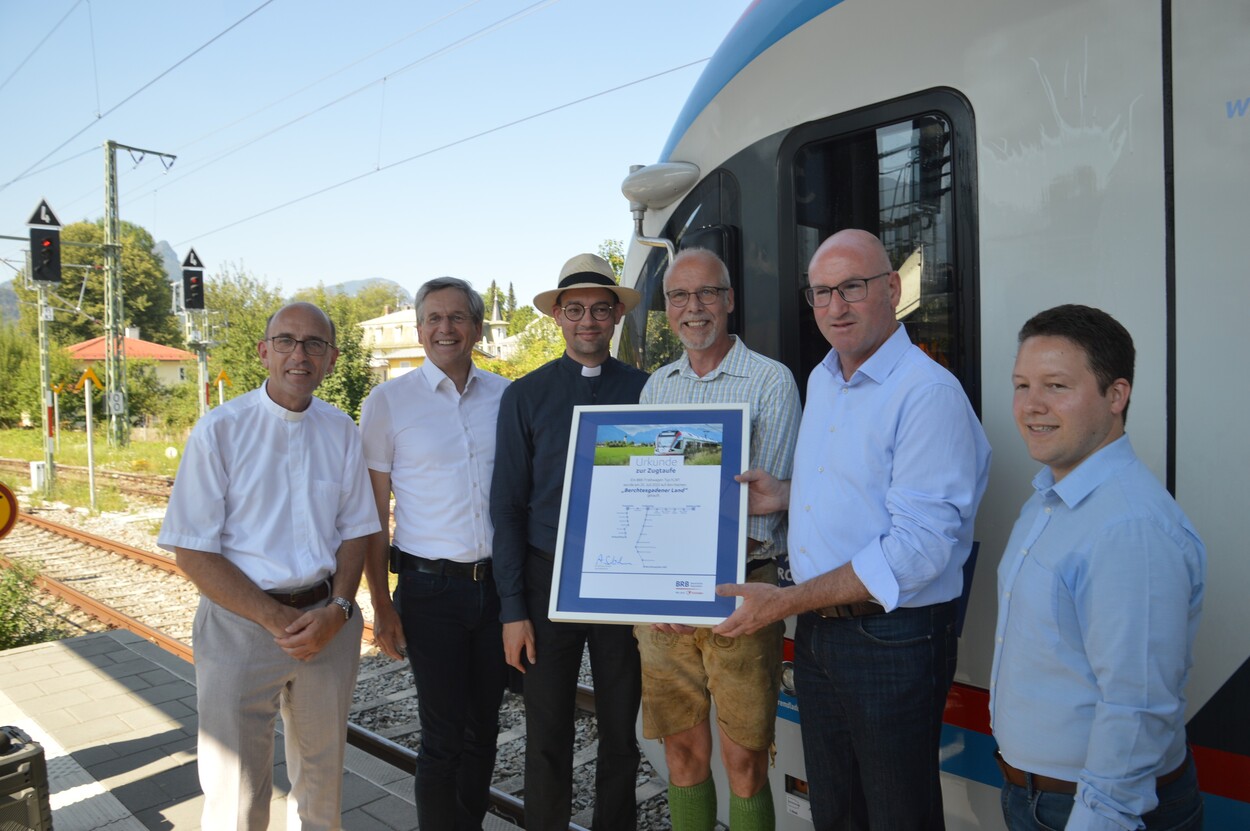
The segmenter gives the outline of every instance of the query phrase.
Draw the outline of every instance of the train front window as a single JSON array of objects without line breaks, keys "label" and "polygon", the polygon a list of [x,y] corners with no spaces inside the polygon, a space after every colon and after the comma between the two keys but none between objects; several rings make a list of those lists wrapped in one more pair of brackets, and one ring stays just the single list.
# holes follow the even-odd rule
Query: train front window
[{"label": "train front window", "polygon": [[[848,228],[865,229],[881,238],[903,285],[897,315],[915,344],[961,379],[975,405],[978,401],[978,374],[971,356],[975,338],[976,257],[970,244],[972,219],[971,176],[959,173],[967,169],[968,149],[961,141],[960,122],[966,122],[970,134],[971,115],[962,99],[940,92],[944,107],[898,117],[909,103],[930,103],[921,95],[918,102],[899,102],[799,127],[787,140],[782,156],[791,160],[789,211],[793,217],[791,274],[796,298],[807,284],[807,265],[819,245],[834,232]],[[828,353],[828,346],[808,309],[799,315],[798,361],[803,378]],[[950,116],[952,103],[959,117]]]}]

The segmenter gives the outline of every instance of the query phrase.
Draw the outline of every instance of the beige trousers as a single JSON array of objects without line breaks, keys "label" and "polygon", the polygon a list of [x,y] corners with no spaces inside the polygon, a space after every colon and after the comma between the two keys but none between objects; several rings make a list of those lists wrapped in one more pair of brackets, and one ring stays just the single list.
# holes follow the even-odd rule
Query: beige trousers
[{"label": "beige trousers", "polygon": [[272,635],[262,627],[201,597],[194,624],[195,662],[199,716],[198,755],[199,777],[205,797],[202,825],[205,829],[240,829],[262,831],[267,828],[273,789],[274,736],[276,715],[282,713],[287,770],[290,782],[287,828],[308,831],[337,831],[340,827],[340,809],[347,715],[356,679],[363,623],[357,613],[318,656],[306,663],[292,659],[274,644]]}]

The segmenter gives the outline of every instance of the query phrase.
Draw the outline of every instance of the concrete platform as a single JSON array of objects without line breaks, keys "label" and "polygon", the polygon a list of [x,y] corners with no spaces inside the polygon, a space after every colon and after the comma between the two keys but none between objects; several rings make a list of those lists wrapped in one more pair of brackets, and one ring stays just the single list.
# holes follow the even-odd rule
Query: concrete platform
[{"label": "concrete platform", "polygon": [[[0,652],[0,724],[18,726],[43,745],[48,766],[50,799],[56,831],[189,831],[199,829],[202,800],[196,765],[196,697],[193,666],[128,632],[114,631]],[[417,830],[412,776],[349,746],[344,774],[342,827],[348,831]],[[274,790],[269,829],[286,828],[286,792],[289,787],[280,739],[275,748]],[[488,814],[486,828],[503,830],[516,827]]]}]

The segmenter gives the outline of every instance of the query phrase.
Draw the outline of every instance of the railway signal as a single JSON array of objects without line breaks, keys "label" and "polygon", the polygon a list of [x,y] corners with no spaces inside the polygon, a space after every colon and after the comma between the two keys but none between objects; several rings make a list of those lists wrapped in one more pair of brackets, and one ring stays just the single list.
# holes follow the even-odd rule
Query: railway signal
[{"label": "railway signal", "polygon": [[56,283],[61,282],[61,250],[59,229],[39,228],[33,226],[30,230],[30,245],[32,260],[32,279],[39,282]]},{"label": "railway signal", "polygon": [[31,279],[46,283],[59,283],[61,279],[61,254],[60,231],[61,224],[45,199],[41,201],[27,222],[30,229]]},{"label": "railway signal", "polygon": [[188,310],[204,310],[203,281],[203,271],[184,269],[182,273],[183,277],[183,288],[184,308]]},{"label": "railway signal", "polygon": [[202,262],[192,247],[182,264],[183,294],[183,307],[187,310],[201,310],[205,308],[204,302],[203,279],[204,270]]}]

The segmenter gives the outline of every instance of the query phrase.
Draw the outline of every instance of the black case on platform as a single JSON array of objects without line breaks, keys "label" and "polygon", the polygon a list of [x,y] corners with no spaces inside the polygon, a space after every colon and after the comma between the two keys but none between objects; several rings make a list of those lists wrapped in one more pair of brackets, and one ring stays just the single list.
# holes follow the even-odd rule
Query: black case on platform
[{"label": "black case on platform", "polygon": [[11,726],[0,727],[0,829],[19,831],[52,831],[52,817],[49,805],[48,780],[44,749],[19,728]]}]

